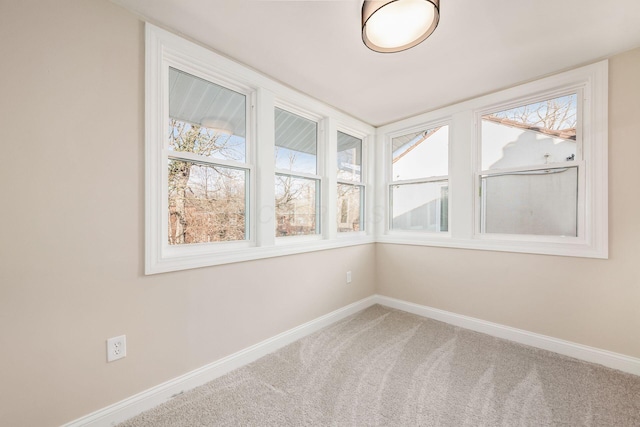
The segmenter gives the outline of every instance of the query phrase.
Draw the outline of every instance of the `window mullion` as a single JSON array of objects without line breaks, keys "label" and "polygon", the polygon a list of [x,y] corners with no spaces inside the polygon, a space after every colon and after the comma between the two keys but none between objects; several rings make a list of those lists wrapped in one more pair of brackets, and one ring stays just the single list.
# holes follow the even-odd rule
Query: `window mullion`
[{"label": "window mullion", "polygon": [[255,185],[256,199],[256,245],[260,247],[275,246],[275,237],[274,232],[276,225],[275,190],[275,128],[274,109],[275,99],[274,94],[264,88],[258,88],[256,99],[256,126],[260,131],[260,143],[255,145],[255,156],[257,165]]},{"label": "window mullion", "polygon": [[473,237],[474,221],[474,210],[477,193],[477,180],[471,172],[476,166],[475,160],[477,156],[473,142],[477,136],[473,112],[469,110],[452,114],[451,123],[449,169],[449,233],[453,239],[469,239]]},{"label": "window mullion", "polygon": [[335,239],[337,235],[336,219],[338,214],[337,199],[338,199],[337,182],[337,163],[338,159],[337,150],[338,145],[337,126],[336,120],[332,118],[328,118],[323,121],[324,134],[322,138],[324,159],[322,172],[325,178],[321,197],[324,205],[324,215],[322,219],[323,229],[323,236],[327,239]]}]

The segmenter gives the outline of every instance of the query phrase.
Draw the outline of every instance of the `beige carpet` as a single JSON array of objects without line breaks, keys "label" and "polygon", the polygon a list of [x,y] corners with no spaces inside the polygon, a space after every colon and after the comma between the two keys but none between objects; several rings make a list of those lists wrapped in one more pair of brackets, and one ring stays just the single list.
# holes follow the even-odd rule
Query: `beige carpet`
[{"label": "beige carpet", "polygon": [[624,426],[640,426],[640,377],[627,374],[455,327],[439,322],[379,306],[374,306],[290,345],[253,363],[217,379],[122,424],[128,427],[155,426],[303,426],[308,425],[369,426]]}]

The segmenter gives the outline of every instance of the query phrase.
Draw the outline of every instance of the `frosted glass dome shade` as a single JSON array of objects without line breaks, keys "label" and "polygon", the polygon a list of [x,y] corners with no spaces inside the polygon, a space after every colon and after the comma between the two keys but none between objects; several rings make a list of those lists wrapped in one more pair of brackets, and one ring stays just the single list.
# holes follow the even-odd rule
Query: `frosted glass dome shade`
[{"label": "frosted glass dome shade", "polygon": [[420,0],[366,1],[363,2],[362,17],[363,21],[362,36],[364,42],[370,49],[380,52],[396,52],[404,50],[419,44],[431,34],[437,25],[439,18],[438,1]]}]

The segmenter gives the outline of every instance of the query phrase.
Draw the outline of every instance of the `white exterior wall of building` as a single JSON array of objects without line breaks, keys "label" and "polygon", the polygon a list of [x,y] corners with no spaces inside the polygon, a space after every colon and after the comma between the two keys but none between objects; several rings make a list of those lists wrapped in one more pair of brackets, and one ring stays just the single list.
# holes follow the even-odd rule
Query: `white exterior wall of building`
[{"label": "white exterior wall of building", "polygon": [[521,174],[492,176],[482,180],[482,200],[481,231],[491,233],[545,235],[576,236],[577,230],[577,219],[578,173],[577,168],[562,168],[562,163],[573,159],[576,154],[576,141],[548,136],[540,132],[507,126],[483,120],[482,129],[482,170],[501,169],[549,164],[560,168]]}]

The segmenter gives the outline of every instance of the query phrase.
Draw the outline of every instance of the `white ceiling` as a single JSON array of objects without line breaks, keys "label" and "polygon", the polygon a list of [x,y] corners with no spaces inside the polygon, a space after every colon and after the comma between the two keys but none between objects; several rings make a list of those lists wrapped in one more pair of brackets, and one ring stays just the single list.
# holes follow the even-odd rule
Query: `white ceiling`
[{"label": "white ceiling", "polygon": [[360,30],[360,0],[113,0],[154,23],[198,41],[231,58],[368,123],[377,126],[580,65],[585,64],[640,46],[640,0],[441,0],[441,20],[434,34],[419,46],[400,53],[382,54],[371,51],[362,44]]}]

